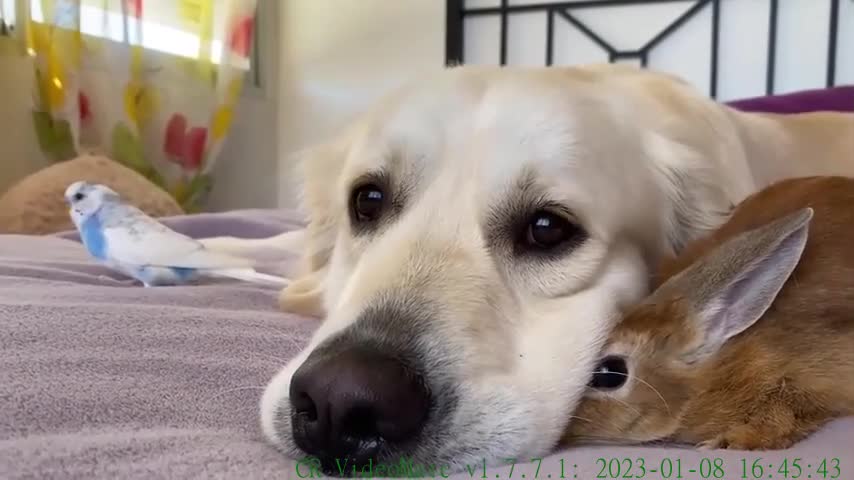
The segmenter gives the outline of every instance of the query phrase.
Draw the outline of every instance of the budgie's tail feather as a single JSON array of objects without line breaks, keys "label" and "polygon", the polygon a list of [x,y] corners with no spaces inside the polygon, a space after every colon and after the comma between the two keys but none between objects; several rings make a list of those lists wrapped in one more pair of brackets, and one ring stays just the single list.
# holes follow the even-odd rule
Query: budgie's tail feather
[{"label": "budgie's tail feather", "polygon": [[282,287],[287,286],[289,282],[285,278],[258,272],[251,268],[236,268],[232,269],[220,269],[208,270],[205,272],[213,276],[230,278],[248,282],[278,286]]}]

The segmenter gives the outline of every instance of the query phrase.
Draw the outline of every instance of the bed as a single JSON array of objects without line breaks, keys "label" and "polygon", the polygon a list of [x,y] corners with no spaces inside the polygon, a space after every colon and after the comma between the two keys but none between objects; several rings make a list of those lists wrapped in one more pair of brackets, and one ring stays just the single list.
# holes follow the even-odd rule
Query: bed
[{"label": "bed", "polygon": [[[193,286],[145,289],[91,262],[74,232],[47,236],[0,235],[0,479],[186,478],[263,479],[317,478],[307,462],[282,457],[261,437],[257,406],[264,385],[282,365],[305,345],[320,320],[282,313],[276,309],[276,289],[224,281],[208,282]],[[472,465],[470,470],[450,475],[438,465],[434,476],[448,478],[654,478],[786,478],[841,479],[854,477],[854,417],[836,421],[790,450],[771,452],[700,451],[672,446],[626,447],[588,447],[558,452],[542,460],[521,459],[496,467]],[[225,235],[258,238],[302,227],[304,219],[293,211],[248,210],[172,217],[164,221],[174,229],[195,237]],[[742,110],[788,113],[822,110],[854,111],[854,85],[844,86],[834,73],[827,85],[786,95],[755,97],[730,103]],[[461,2],[449,1],[449,61],[466,61],[452,56],[462,50],[452,37],[463,37]],[[507,1],[499,0],[498,17],[510,15]],[[291,265],[287,263],[274,273],[287,274]],[[528,2],[530,10],[543,5]]]}]

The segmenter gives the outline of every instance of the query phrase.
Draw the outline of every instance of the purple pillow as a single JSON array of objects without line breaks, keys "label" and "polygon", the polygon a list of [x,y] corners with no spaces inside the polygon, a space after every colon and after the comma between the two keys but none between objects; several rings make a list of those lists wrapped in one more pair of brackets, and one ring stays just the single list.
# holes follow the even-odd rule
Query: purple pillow
[{"label": "purple pillow", "polygon": [[823,89],[808,90],[778,95],[751,98],[728,102],[728,105],[739,110],[753,112],[780,113],[799,113],[823,111],[854,112],[854,84]]}]

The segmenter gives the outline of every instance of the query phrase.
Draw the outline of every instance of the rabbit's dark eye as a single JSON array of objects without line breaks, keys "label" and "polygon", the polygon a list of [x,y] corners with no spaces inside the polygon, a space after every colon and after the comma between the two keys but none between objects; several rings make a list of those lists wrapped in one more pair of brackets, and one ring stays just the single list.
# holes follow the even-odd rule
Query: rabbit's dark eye
[{"label": "rabbit's dark eye", "polygon": [[624,358],[616,356],[607,356],[600,361],[595,370],[589,384],[590,387],[599,390],[613,390],[622,387],[626,382],[628,378],[628,368]]}]

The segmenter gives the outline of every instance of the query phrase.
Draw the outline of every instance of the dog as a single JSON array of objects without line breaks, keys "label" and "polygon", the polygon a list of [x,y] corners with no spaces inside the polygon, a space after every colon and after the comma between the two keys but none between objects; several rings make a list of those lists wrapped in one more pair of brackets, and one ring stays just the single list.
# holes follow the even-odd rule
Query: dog
[{"label": "dog", "polygon": [[273,377],[260,401],[261,425],[267,440],[290,457],[313,455],[331,472],[337,464],[394,461],[401,457],[455,467],[507,458],[529,459],[552,451],[569,422],[605,341],[624,309],[648,294],[650,269],[661,258],[722,224],[738,201],[779,179],[809,175],[854,175],[854,115],[835,113],[782,115],[741,113],[709,99],[675,76],[623,65],[541,68],[454,67],[419,79],[389,94],[334,139],[302,153],[303,202],[309,218],[306,229],[263,240],[207,239],[207,246],[238,254],[288,250],[301,253],[302,269],[279,297],[283,310],[325,317],[306,348]]}]

